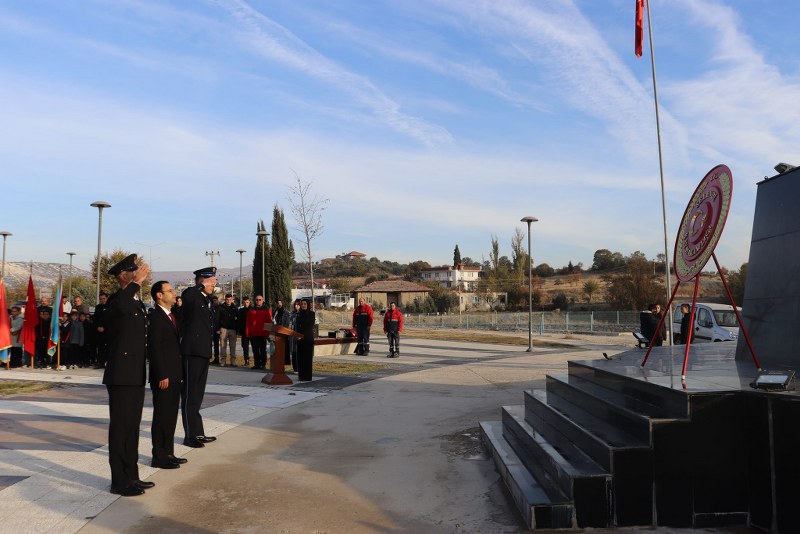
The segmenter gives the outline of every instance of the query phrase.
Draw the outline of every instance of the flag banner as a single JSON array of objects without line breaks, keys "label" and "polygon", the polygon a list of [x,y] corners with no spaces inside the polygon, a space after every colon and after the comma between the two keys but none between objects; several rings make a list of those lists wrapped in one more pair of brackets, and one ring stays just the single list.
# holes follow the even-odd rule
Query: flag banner
[{"label": "flag banner", "polygon": [[645,0],[635,0],[636,4],[635,23],[635,54],[638,58],[642,56],[643,39],[644,35],[643,18],[644,4]]},{"label": "flag banner", "polygon": [[27,294],[27,298],[22,333],[22,342],[24,352],[29,353],[32,357],[35,353],[36,335],[36,329],[39,323],[38,312],[34,287],[32,277],[29,277]]},{"label": "flag banner", "polygon": [[48,355],[53,356],[55,355],[59,343],[60,327],[59,319],[62,312],[62,280],[60,276],[54,304],[54,310],[51,319],[51,335],[48,344]]},{"label": "flag banner", "polygon": [[9,350],[12,344],[11,341],[11,324],[7,310],[8,310],[6,303],[5,288],[2,278],[0,278],[0,361],[4,363],[8,362],[10,357]]}]

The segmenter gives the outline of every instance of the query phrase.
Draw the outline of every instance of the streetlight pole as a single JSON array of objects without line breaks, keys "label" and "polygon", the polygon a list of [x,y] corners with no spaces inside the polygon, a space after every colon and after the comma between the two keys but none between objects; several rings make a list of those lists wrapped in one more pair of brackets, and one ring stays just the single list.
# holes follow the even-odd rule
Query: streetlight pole
[{"label": "streetlight pole", "polygon": [[72,285],[73,263],[73,256],[77,254],[74,252],[68,252],[65,254],[69,255],[69,281],[68,298],[71,303],[72,301]]},{"label": "streetlight pole", "polygon": [[243,249],[237,249],[236,252],[239,253],[240,257],[239,281],[239,300],[240,306],[243,298],[242,283],[242,273],[243,255],[246,251]]},{"label": "streetlight pole", "polygon": [[530,216],[526,216],[520,220],[527,223],[528,237],[528,254],[529,274],[528,278],[529,286],[529,322],[528,326],[529,342],[527,352],[533,352],[532,341],[532,265],[533,261],[531,251],[531,223],[539,221],[536,217]]},{"label": "streetlight pole", "polygon": [[265,290],[265,282],[266,278],[265,271],[265,261],[264,257],[265,253],[265,240],[269,233],[264,230],[260,230],[256,233],[259,236],[261,245],[262,275],[262,296],[267,303],[267,296]]},{"label": "streetlight pole", "polygon": [[96,296],[95,305],[99,304],[100,286],[101,251],[102,221],[102,213],[104,208],[111,208],[110,204],[104,201],[95,201],[89,206],[98,208],[99,217],[98,218],[98,238],[97,245],[96,268]]},{"label": "streetlight pole", "polygon": [[3,238],[2,261],[2,266],[0,269],[0,277],[4,277],[5,264],[6,252],[6,241],[8,236],[14,235],[10,232],[6,231],[0,231],[0,236],[1,234]]}]

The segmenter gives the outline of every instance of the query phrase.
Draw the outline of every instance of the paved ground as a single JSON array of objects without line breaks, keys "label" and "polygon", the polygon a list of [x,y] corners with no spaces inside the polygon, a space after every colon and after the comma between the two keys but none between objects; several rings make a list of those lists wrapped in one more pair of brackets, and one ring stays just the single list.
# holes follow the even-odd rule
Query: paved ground
[{"label": "paved ground", "polygon": [[107,405],[99,371],[82,370],[63,372],[23,370],[0,371],[0,379],[58,381],[57,388],[23,397],[5,398],[0,405],[0,532],[137,533],[142,532],[518,532],[523,526],[504,493],[492,463],[482,449],[477,426],[480,421],[499,418],[500,405],[521,403],[523,389],[543,386],[545,373],[565,372],[568,359],[590,359],[632,348],[627,337],[575,337],[566,340],[574,349],[538,349],[528,354],[523,346],[482,345],[415,339],[403,340],[401,359],[386,360],[384,340],[374,342],[372,356],[347,358],[390,364],[391,368],[352,379],[317,376],[311,383],[271,388],[260,384],[261,373],[240,368],[212,368],[204,411],[207,432],[220,438],[200,450],[176,445],[176,453],[190,461],[178,470],[150,469],[149,425],[152,412],[148,397],[143,418],[140,447],[140,476],[157,484],[143,496],[131,498],[110,495],[106,443]]}]

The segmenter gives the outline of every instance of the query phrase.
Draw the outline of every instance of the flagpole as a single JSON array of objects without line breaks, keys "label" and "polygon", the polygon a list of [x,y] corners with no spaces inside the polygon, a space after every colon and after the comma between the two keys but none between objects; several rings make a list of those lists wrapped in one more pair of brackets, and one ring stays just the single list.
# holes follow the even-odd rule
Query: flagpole
[{"label": "flagpole", "polygon": [[[645,0],[647,15],[648,32],[650,48],[651,63],[654,97],[655,114],[657,133],[657,139],[659,163],[661,194],[663,228],[664,238],[664,265],[666,276],[666,302],[670,302],[671,288],[671,278],[669,264],[668,233],[665,195],[664,176],[663,157],[660,124],[657,86],[656,67],[655,63],[651,17],[650,4],[649,0]],[[664,312],[669,314],[668,329],[669,345],[673,344],[673,322],[672,305]]]}]

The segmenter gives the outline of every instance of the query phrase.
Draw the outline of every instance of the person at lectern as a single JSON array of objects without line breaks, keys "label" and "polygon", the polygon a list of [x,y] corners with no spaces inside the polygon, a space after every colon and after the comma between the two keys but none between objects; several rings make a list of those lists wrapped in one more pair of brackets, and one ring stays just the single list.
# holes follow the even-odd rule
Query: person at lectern
[{"label": "person at lectern", "polygon": [[297,331],[304,336],[297,343],[297,356],[298,378],[301,381],[312,381],[312,373],[314,349],[314,334],[315,312],[309,308],[309,304],[307,300],[301,300],[300,305],[300,311],[297,320]]}]

